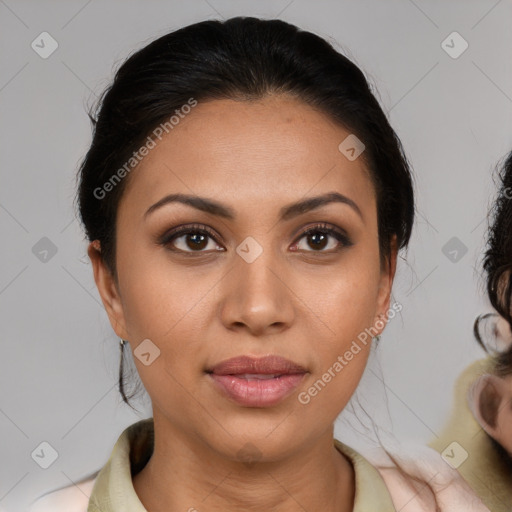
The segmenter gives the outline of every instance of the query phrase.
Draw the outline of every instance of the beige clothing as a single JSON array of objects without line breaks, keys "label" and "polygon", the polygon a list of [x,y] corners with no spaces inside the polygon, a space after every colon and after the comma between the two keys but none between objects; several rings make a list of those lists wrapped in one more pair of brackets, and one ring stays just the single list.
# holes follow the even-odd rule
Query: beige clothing
[{"label": "beige clothing", "polygon": [[[132,479],[133,475],[142,469],[152,453],[154,434],[152,417],[135,423],[126,428],[119,437],[106,464],[95,476],[80,484],[80,490],[73,486],[50,493],[35,501],[29,512],[147,512],[134,490]],[[395,512],[391,497],[379,472],[361,455],[337,439],[333,439],[336,448],[350,459],[355,471],[356,488],[354,512]]]},{"label": "beige clothing", "polygon": [[458,471],[492,512],[512,512],[512,473],[500,459],[492,445],[488,436],[475,419],[470,409],[468,400],[471,400],[472,384],[482,375],[491,371],[491,359],[488,357],[477,361],[466,368],[457,379],[454,390],[454,404],[451,415],[446,425],[438,438],[428,444],[441,454],[455,440],[468,454],[467,459],[458,466]]},{"label": "beige clothing", "polygon": [[[459,473],[448,465],[434,449],[415,445],[403,452],[399,446],[395,447],[393,462],[381,449],[372,461],[375,467],[362,455],[335,438],[334,446],[351,460],[355,473],[355,500],[353,512],[460,512],[489,512],[469,487]],[[68,487],[46,495],[35,502],[29,512],[147,512],[134,490],[132,478],[148,462],[153,450],[154,436],[153,419],[149,418],[135,423],[126,428],[119,437],[106,464],[94,477],[82,482],[78,487]],[[400,464],[400,470],[394,463]]]}]

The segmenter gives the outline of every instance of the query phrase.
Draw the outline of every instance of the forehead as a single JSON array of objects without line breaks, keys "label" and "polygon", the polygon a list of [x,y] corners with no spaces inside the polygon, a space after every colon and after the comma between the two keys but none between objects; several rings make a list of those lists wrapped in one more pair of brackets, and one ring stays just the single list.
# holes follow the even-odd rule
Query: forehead
[{"label": "forehead", "polygon": [[121,202],[129,208],[152,204],[166,194],[176,191],[218,198],[241,207],[279,202],[285,203],[322,192],[336,190],[360,202],[375,202],[374,191],[363,157],[351,161],[337,148],[351,133],[327,116],[294,97],[279,95],[253,101],[217,100],[199,103],[159,140],[155,139],[156,144],[132,172]]}]

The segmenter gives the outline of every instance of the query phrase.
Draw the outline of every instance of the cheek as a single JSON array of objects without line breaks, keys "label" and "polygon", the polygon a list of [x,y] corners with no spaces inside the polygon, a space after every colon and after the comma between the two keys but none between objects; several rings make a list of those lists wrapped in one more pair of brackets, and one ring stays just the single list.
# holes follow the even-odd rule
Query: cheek
[{"label": "cheek", "polygon": [[[204,292],[201,286],[191,287],[191,280],[169,267],[165,270],[150,264],[138,267],[138,273],[133,272],[130,279],[125,284],[125,301],[124,308],[128,331],[132,337],[129,341],[133,352],[133,359],[140,378],[152,401],[154,407],[167,411],[176,423],[185,422],[187,415],[182,412],[199,413],[191,397],[197,394],[197,382],[202,370],[204,337],[205,304],[201,302]],[[179,415],[175,416],[175,411],[181,411]]]},{"label": "cheek", "polygon": [[310,376],[299,400],[325,412],[329,411],[333,420],[345,406],[357,387],[367,363],[373,337],[381,325],[376,325],[375,318],[380,270],[379,264],[374,262],[362,266],[362,259],[354,255],[353,261],[347,261],[347,266],[341,267],[335,278],[331,277],[323,282],[324,293],[309,297],[309,303],[313,311],[318,312],[324,323],[318,323],[312,315],[309,325],[317,327],[313,332],[309,330],[309,338],[314,345],[309,347],[315,358],[314,373]]},{"label": "cheek", "polygon": [[[185,272],[176,265],[171,265],[167,258],[134,251],[129,258],[119,265],[119,272],[124,315],[135,364],[141,379],[152,398],[162,393],[173,394],[172,388],[179,390],[180,386],[172,377],[182,382],[184,375],[178,375],[183,368],[187,378],[193,377],[192,372],[200,370],[197,361],[198,350],[202,342],[205,327],[200,324],[208,319],[205,309],[208,299],[204,292],[214,285],[213,277],[210,285],[201,278],[194,281],[191,271]],[[143,353],[149,353],[151,357],[138,357]],[[153,362],[147,365],[148,360]]]},{"label": "cheek", "polygon": [[119,263],[119,273],[121,285],[121,294],[123,298],[123,311],[128,331],[136,342],[146,338],[164,339],[166,333],[172,334],[181,321],[200,303],[201,297],[204,293],[204,287],[198,283],[194,287],[193,271],[181,268],[172,262],[162,250],[158,249],[145,247],[141,244],[140,248],[131,251],[129,257]]},{"label": "cheek", "polygon": [[333,332],[332,335],[335,339],[335,343],[341,348],[348,338],[353,338],[374,324],[375,318],[379,288],[380,268],[378,262],[374,259],[354,251],[350,258],[347,258],[344,265],[332,270],[323,283],[323,294],[319,293],[316,298],[316,309],[323,312]]}]

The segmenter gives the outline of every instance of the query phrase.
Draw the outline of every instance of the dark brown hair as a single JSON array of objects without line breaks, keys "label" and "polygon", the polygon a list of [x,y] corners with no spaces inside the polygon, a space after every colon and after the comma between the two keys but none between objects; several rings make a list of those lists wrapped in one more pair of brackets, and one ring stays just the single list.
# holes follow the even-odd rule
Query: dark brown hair
[{"label": "dark brown hair", "polygon": [[[492,373],[502,378],[512,375],[512,343],[508,348],[496,353],[490,351],[488,345],[489,339],[485,339],[481,332],[482,322],[498,315],[505,319],[512,330],[512,205],[512,152],[510,152],[498,173],[499,189],[498,196],[489,214],[489,226],[483,266],[486,276],[487,292],[491,303],[497,313],[487,313],[476,318],[474,325],[474,333],[477,340],[487,353],[492,354]],[[492,437],[488,436],[495,451],[508,470],[512,471],[512,456]],[[491,426],[496,419],[489,418]]]},{"label": "dark brown hair", "polygon": [[[499,187],[498,196],[489,214],[489,226],[487,240],[487,247],[484,254],[483,266],[486,276],[486,286],[490,302],[498,314],[506,320],[512,331],[512,152],[510,152],[498,173]],[[512,344],[508,349],[494,355],[494,373],[501,377],[512,374]],[[476,318],[474,326],[474,334],[479,344],[489,353],[488,344],[481,333],[481,322],[494,314],[489,313]]]}]

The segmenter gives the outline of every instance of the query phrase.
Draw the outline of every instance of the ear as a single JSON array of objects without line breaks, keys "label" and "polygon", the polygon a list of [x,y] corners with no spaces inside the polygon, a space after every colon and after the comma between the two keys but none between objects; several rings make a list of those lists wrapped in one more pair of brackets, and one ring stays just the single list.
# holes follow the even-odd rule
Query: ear
[{"label": "ear", "polygon": [[470,408],[475,418],[482,428],[499,443],[503,435],[503,425],[500,425],[498,414],[501,408],[512,399],[510,387],[504,379],[492,374],[485,374],[478,378],[472,386],[468,394],[468,400]]},{"label": "ear", "polygon": [[99,240],[94,240],[89,244],[87,252],[92,264],[95,282],[112,327],[118,337],[125,339],[129,337],[127,332],[124,312],[117,284],[110,270],[105,263],[102,257],[100,244]]},{"label": "ear", "polygon": [[381,266],[381,271],[377,301],[376,318],[374,324],[375,326],[383,324],[382,328],[378,328],[379,335],[383,330],[388,320],[388,314],[390,307],[390,303],[392,287],[396,271],[398,249],[397,246],[397,238],[394,234],[390,242],[390,254],[384,260]]},{"label": "ear", "polygon": [[502,352],[509,350],[512,346],[512,332],[511,327],[506,319],[499,315],[498,314],[495,326],[495,333],[497,349]]}]

